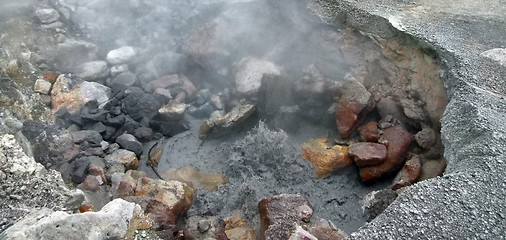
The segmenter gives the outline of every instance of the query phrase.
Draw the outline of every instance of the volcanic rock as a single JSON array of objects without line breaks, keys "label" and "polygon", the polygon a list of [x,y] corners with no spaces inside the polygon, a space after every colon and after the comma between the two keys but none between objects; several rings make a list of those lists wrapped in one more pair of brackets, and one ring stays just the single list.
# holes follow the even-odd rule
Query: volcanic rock
[{"label": "volcanic rock", "polygon": [[133,169],[134,170],[138,168],[138,160],[135,153],[124,149],[119,149],[110,154],[105,156],[105,160],[109,163],[114,163],[114,162],[123,164],[127,170]]},{"label": "volcanic rock", "polygon": [[106,58],[109,63],[113,65],[116,65],[124,63],[128,61],[136,55],[135,49],[132,47],[128,46],[124,46],[117,49],[112,50],[107,54]]},{"label": "volcanic rock", "polygon": [[211,174],[203,173],[199,172],[192,168],[186,167],[185,168],[175,169],[168,169],[161,172],[160,173],[164,180],[173,180],[182,182],[195,189],[203,188],[209,191],[214,191],[219,187],[217,186],[223,185],[227,183],[226,177],[221,174]]},{"label": "volcanic rock", "polygon": [[280,75],[281,71],[276,65],[271,62],[265,60],[253,58],[244,58],[237,66],[234,75],[235,79],[235,83],[237,92],[242,95],[250,96],[257,93],[261,86],[261,82],[263,74],[269,74]]},{"label": "volcanic rock", "polygon": [[[115,193],[115,197],[121,197],[128,201],[134,202],[139,204],[152,220],[159,225],[173,225],[177,219],[183,216],[187,211],[192,203],[194,190],[183,183],[176,181],[155,180],[145,177],[145,174],[137,174],[136,171],[128,171],[120,182],[118,189]],[[131,196],[127,196],[126,194],[131,194]]]},{"label": "volcanic rock", "polygon": [[359,135],[361,140],[365,142],[377,142],[377,141],[380,137],[379,133],[378,124],[377,122],[370,122],[365,125],[358,128]]},{"label": "volcanic rock", "polygon": [[318,139],[313,139],[301,145],[302,152],[302,156],[307,160],[311,162],[314,168],[315,175],[317,178],[321,178],[329,176],[333,172],[344,167],[348,166],[353,163],[352,159],[348,155],[348,147],[346,146],[334,145],[336,146],[329,146],[328,139],[324,138]]},{"label": "volcanic rock", "polygon": [[443,158],[436,160],[427,160],[423,161],[422,166],[421,174],[418,180],[418,181],[422,181],[425,180],[439,176],[442,176],[446,168],[447,162],[446,164],[446,159]]},{"label": "volcanic rock", "polygon": [[133,86],[137,83],[137,78],[135,74],[131,72],[126,71],[121,73],[120,73],[112,79],[110,84],[112,85],[115,84],[120,84],[124,85],[128,87]]},{"label": "volcanic rock", "polygon": [[92,62],[87,62],[80,65],[76,72],[78,76],[79,77],[85,80],[94,80],[105,77],[109,74],[109,70],[105,61],[90,61]]},{"label": "volcanic rock", "polygon": [[158,113],[164,118],[165,118],[170,121],[177,121],[183,119],[188,106],[187,105],[183,103],[178,103],[180,104],[168,104],[162,107],[158,110]]},{"label": "volcanic rock", "polygon": [[256,240],[255,230],[251,228],[248,227],[246,221],[239,216],[241,215],[233,215],[235,216],[228,217],[224,219],[223,219],[226,225],[225,226],[225,232],[227,236],[230,240]]},{"label": "volcanic rock", "polygon": [[[106,205],[98,212],[88,212],[76,214],[71,214],[61,211],[54,212],[48,209],[44,209],[31,213],[17,223],[12,226],[4,232],[6,239],[121,239],[128,232],[129,227],[136,228],[129,225],[142,213],[139,206],[121,199],[116,199]],[[132,228],[130,231],[136,230]]]},{"label": "volcanic rock", "polygon": [[97,176],[91,175],[87,175],[84,181],[77,185],[77,188],[85,190],[89,190],[93,191],[98,190],[101,184],[97,178]]},{"label": "volcanic rock", "polygon": [[81,107],[81,118],[85,120],[90,120],[94,122],[104,122],[107,118],[108,113],[106,110],[98,108],[99,106],[97,100],[91,100],[84,104],[85,105]]},{"label": "volcanic rock", "polygon": [[75,159],[72,163],[72,171],[71,178],[72,182],[79,184],[80,183],[84,181],[88,172],[87,171],[89,167],[90,161],[87,157],[82,157]]},{"label": "volcanic rock", "polygon": [[359,143],[356,143],[349,145],[348,152],[351,158],[352,157],[354,161],[357,166],[362,167],[368,166],[377,165],[383,162],[387,157],[387,148],[382,144],[374,143],[363,142]]},{"label": "volcanic rock", "polygon": [[55,67],[58,71],[66,73],[71,72],[76,72],[81,64],[87,62],[92,61],[96,59],[97,46],[91,43],[83,41],[79,41],[68,39],[65,42],[58,44],[54,58]]},{"label": "volcanic rock", "polygon": [[363,182],[370,182],[383,176],[398,170],[403,164],[410,146],[414,139],[412,135],[400,126],[395,126],[385,130],[380,142],[385,144],[388,150],[387,159],[382,163],[378,165],[372,166],[364,167],[360,169],[360,177]]},{"label": "volcanic rock", "polygon": [[289,237],[291,232],[295,232],[296,225],[301,225],[310,220],[313,211],[312,207],[307,198],[301,195],[293,194],[282,194],[262,199],[259,203],[258,206],[260,217],[260,231],[261,239],[285,239]]},{"label": "volcanic rock", "polygon": [[362,120],[363,117],[374,108],[374,100],[372,96],[363,85],[352,77],[348,75],[346,81],[341,88],[341,92],[342,94],[337,106],[336,115],[336,121],[337,127],[339,134],[342,138],[347,138],[351,133],[354,127],[358,125]]},{"label": "volcanic rock", "polygon": [[215,111],[215,108],[208,102],[206,102],[206,103],[198,107],[190,107],[188,110],[188,114],[189,114],[194,117],[199,118],[209,118],[211,114]]},{"label": "volcanic rock", "polygon": [[426,149],[430,149],[436,142],[436,132],[431,128],[424,128],[415,135],[415,139],[418,145],[423,148]]},{"label": "volcanic rock", "polygon": [[[195,216],[188,218],[186,226],[184,232],[190,236],[194,239],[224,239],[220,236],[227,236],[225,233],[225,224],[224,220],[216,217],[208,217]],[[231,239],[230,237],[227,239]]]},{"label": "volcanic rock", "polygon": [[98,146],[103,139],[99,132],[90,130],[80,130],[82,131],[73,132],[72,135],[73,142],[77,144],[84,142],[88,142],[92,144],[97,144]]},{"label": "volcanic rock", "polygon": [[38,93],[45,94],[47,94],[46,95],[50,93],[52,85],[51,83],[43,79],[37,79],[34,86],[34,91]]},{"label": "volcanic rock", "polygon": [[145,89],[148,93],[158,88],[164,89],[176,86],[182,86],[182,82],[177,74],[175,74],[171,75],[163,76],[157,79],[146,84]]},{"label": "volcanic rock", "polygon": [[116,65],[111,67],[110,71],[112,76],[115,77],[119,74],[125,72],[127,72],[129,69],[127,64],[122,64],[120,65]]},{"label": "volcanic rock", "polygon": [[385,210],[397,197],[397,193],[390,189],[382,189],[384,190],[374,191],[366,195],[361,202],[362,204],[362,209],[365,214],[369,216],[369,220],[373,219]]},{"label": "volcanic rock", "polygon": [[185,119],[184,119],[177,121],[167,121],[163,116],[162,118],[159,114],[152,119],[152,120],[149,125],[154,131],[159,132],[166,136],[171,137],[188,130],[191,126],[189,121]]},{"label": "volcanic rock", "polygon": [[334,227],[328,220],[320,218],[315,219],[317,220],[311,222],[311,223],[308,227],[307,231],[312,235],[318,239],[340,240],[345,238],[349,236],[346,233],[341,230]]},{"label": "volcanic rock", "polygon": [[140,140],[149,140],[153,135],[153,131],[151,128],[145,127],[140,127],[136,129],[135,129],[134,133],[134,137]]},{"label": "volcanic rock", "polygon": [[35,11],[35,14],[40,21],[40,22],[44,24],[49,24],[58,21],[60,16],[58,12],[54,9],[39,9]]},{"label": "volcanic rock", "polygon": [[131,87],[127,91],[127,95],[122,101],[123,110],[133,119],[136,121],[141,121],[144,117],[148,122],[156,113],[157,115],[158,110],[161,106],[157,99],[153,95],[146,93],[140,88]]},{"label": "volcanic rock", "polygon": [[393,190],[396,190],[403,187],[410,185],[417,181],[417,180],[420,176],[422,169],[422,165],[420,157],[417,155],[415,155],[405,163],[404,167],[399,172],[396,176],[393,181],[393,184],[389,187]]},{"label": "volcanic rock", "polygon": [[[297,225],[294,232],[291,233],[289,238],[287,239],[292,240],[318,240],[318,238],[317,238],[302,228],[301,226]],[[272,238],[268,238],[266,239],[270,239]],[[275,238],[273,239],[277,239],[279,238]]]},{"label": "volcanic rock", "polygon": [[164,100],[159,102],[166,103],[172,99],[173,98],[170,90],[169,89],[161,88],[156,88],[153,93],[155,96],[159,96],[163,98],[163,99]]},{"label": "volcanic rock", "polygon": [[129,134],[123,134],[116,138],[116,142],[122,147],[127,150],[134,152],[135,154],[139,156],[142,152],[143,150],[142,145],[133,135]]},{"label": "volcanic rock", "polygon": [[86,81],[76,85],[75,81],[60,74],[52,88],[51,94],[52,98],[51,105],[53,110],[56,111],[61,107],[65,106],[69,112],[73,112],[77,110],[85,103],[92,100],[97,100],[99,105],[109,100],[110,94],[110,88],[95,82],[86,82]]}]

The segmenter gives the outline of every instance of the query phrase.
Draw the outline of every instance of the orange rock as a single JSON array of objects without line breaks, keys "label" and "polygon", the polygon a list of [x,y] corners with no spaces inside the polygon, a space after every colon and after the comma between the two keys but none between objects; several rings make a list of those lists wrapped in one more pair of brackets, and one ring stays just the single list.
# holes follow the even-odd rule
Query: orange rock
[{"label": "orange rock", "polygon": [[236,227],[238,228],[228,229],[230,230],[225,230],[225,232],[229,240],[256,240],[255,232],[254,229],[245,227]]},{"label": "orange rock", "polygon": [[392,186],[389,187],[393,190],[396,190],[402,187],[404,187],[412,184],[417,181],[420,175],[422,170],[421,161],[420,156],[416,155],[409,159],[401,170],[396,176],[393,182]]},{"label": "orange rock", "polygon": [[228,230],[234,228],[242,227],[246,227],[247,225],[245,220],[241,218],[242,217],[238,214],[237,214],[230,217],[223,219],[225,222],[225,230]]},{"label": "orange rock", "polygon": [[360,167],[370,166],[377,165],[385,161],[387,157],[387,148],[382,144],[366,142],[361,142],[359,143],[355,143],[350,145],[348,151],[349,155],[352,157],[356,165]]},{"label": "orange rock", "polygon": [[202,188],[211,191],[215,191],[218,187],[218,186],[226,184],[227,180],[225,176],[221,174],[211,174],[203,173],[199,172],[192,168],[186,167],[185,168],[175,169],[167,169],[159,174],[166,180],[174,180],[182,182],[187,184],[191,187],[195,189]]},{"label": "orange rock", "polygon": [[408,151],[414,138],[410,133],[400,126],[395,126],[385,130],[383,135],[380,141],[386,145],[388,150],[387,155],[387,159],[382,163],[378,165],[372,166],[364,167],[360,169],[360,177],[363,182],[370,182],[388,174],[396,171],[403,165]]},{"label": "orange rock", "polygon": [[307,160],[311,162],[314,168],[315,176],[318,178],[322,178],[328,176],[333,172],[344,167],[348,166],[354,162],[351,159],[348,155],[348,147],[339,145],[331,146],[328,145],[328,139],[324,138],[317,139],[313,139],[301,145],[302,152],[302,156]]},{"label": "orange rock", "polygon": [[363,109],[359,103],[351,102],[346,101],[341,99],[338,104],[336,112],[336,123],[339,135],[343,138],[347,138],[351,133],[354,127],[357,123],[359,118],[358,118],[360,113]]},{"label": "orange rock", "polygon": [[95,212],[95,209],[89,204],[83,203],[85,204],[83,204],[80,206],[78,211],[80,212],[78,213],[91,212]]}]

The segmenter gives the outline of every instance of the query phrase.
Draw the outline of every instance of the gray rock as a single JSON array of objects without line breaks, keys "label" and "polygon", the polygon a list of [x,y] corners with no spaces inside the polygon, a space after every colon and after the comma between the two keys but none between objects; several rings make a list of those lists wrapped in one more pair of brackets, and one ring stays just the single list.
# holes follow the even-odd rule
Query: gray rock
[{"label": "gray rock", "polygon": [[77,214],[70,214],[60,211],[55,212],[48,209],[43,209],[32,213],[8,229],[3,234],[8,239],[119,239],[124,237],[133,218],[137,216],[141,211],[139,206],[121,199],[115,199],[106,205],[98,212],[89,212]]},{"label": "gray rock", "polygon": [[436,138],[437,136],[435,131],[431,128],[424,128],[415,135],[415,139],[418,145],[423,148],[426,149],[430,149],[436,142]]},{"label": "gray rock", "polygon": [[115,65],[127,62],[136,55],[135,49],[133,47],[129,46],[124,46],[117,49],[112,50],[108,53],[106,58],[109,63],[113,65]]},{"label": "gray rock", "polygon": [[99,132],[91,130],[80,130],[82,131],[73,132],[72,134],[72,138],[74,142],[74,143],[78,144],[86,141],[87,142],[91,142],[89,143],[100,145],[101,141],[103,140],[102,137]]},{"label": "gray rock", "polygon": [[89,164],[90,166],[90,161],[88,157],[83,157],[75,159],[72,163],[72,168],[71,179],[74,183],[78,184],[84,181],[88,172]]},{"label": "gray rock", "polygon": [[136,129],[135,129],[134,133],[134,137],[140,140],[146,140],[150,139],[153,135],[153,131],[151,128],[145,127],[141,127]]},{"label": "gray rock", "polygon": [[362,209],[365,214],[369,217],[369,221],[375,218],[385,210],[397,197],[397,193],[390,189],[383,189],[385,190],[374,191],[368,194],[363,198],[362,202]]},{"label": "gray rock", "polygon": [[101,84],[94,82],[90,82],[86,81],[82,83],[81,83],[79,87],[79,91],[82,95],[83,96],[82,101],[85,103],[92,100],[97,100],[98,104],[100,105],[108,101],[110,97],[111,93],[111,92],[110,88]]},{"label": "gray rock", "polygon": [[35,14],[42,24],[48,24],[58,21],[60,16],[59,13],[54,9],[39,9],[35,11]]},{"label": "gray rock", "polygon": [[480,56],[488,58],[494,61],[496,61],[500,64],[504,66],[506,66],[506,49],[504,48],[494,48],[481,53]]},{"label": "gray rock", "polygon": [[123,134],[116,138],[116,142],[122,147],[127,150],[134,152],[135,154],[139,156],[142,152],[143,150],[142,145],[133,135],[129,134]]},{"label": "gray rock", "polygon": [[154,90],[154,94],[157,95],[163,96],[166,100],[171,100],[173,98],[171,94],[171,91],[169,89],[161,88],[157,88]]},{"label": "gray rock", "polygon": [[112,79],[110,84],[120,84],[124,85],[128,87],[133,86],[137,83],[137,78],[135,74],[131,72],[126,71],[126,72],[119,73],[114,79]]},{"label": "gray rock", "polygon": [[114,77],[121,73],[126,72],[129,70],[128,65],[126,64],[122,64],[120,65],[115,65],[111,67],[110,71],[112,76]]},{"label": "gray rock", "polygon": [[79,68],[76,73],[81,78],[85,80],[94,80],[105,77],[109,74],[109,70],[105,61],[90,61],[92,62],[87,62],[80,65]]},{"label": "gray rock", "polygon": [[34,86],[34,91],[38,93],[45,94],[49,94],[51,89],[52,85],[51,83],[43,79],[37,79]]},{"label": "gray rock", "polygon": [[208,102],[206,102],[206,103],[198,107],[193,107],[193,106],[188,109],[188,114],[194,117],[199,118],[209,118],[211,115],[215,110],[215,108]]},{"label": "gray rock", "polygon": [[62,72],[75,72],[80,69],[78,67],[82,64],[96,59],[97,46],[91,43],[83,41],[78,41],[69,39],[64,42],[60,44],[58,44],[53,61],[56,69]]},{"label": "gray rock", "polygon": [[6,110],[0,112],[0,133],[3,133],[14,134],[19,131],[23,128],[23,123],[13,115],[10,111]]}]

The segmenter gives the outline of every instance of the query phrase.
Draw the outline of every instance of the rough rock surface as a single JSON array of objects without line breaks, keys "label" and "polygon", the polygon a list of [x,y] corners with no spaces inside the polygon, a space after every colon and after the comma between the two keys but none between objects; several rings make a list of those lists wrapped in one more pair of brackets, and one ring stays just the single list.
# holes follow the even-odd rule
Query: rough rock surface
[{"label": "rough rock surface", "polygon": [[133,219],[139,215],[141,211],[139,206],[121,199],[116,199],[106,205],[98,212],[90,212],[74,214],[70,214],[60,211],[55,212],[48,209],[44,209],[31,213],[1,234],[10,239],[110,239],[121,238],[125,236]]},{"label": "rough rock surface", "polygon": [[[506,35],[504,28],[499,28],[503,21],[504,5],[499,1],[478,2],[463,0],[451,3],[427,1],[418,1],[402,3],[397,1],[365,2],[323,0],[318,2],[318,12],[327,17],[346,16],[348,25],[364,32],[386,38],[396,36],[408,42],[430,47],[440,56],[442,67],[447,73],[444,81],[449,97],[449,103],[441,120],[441,135],[445,148],[445,155],[448,165],[443,177],[417,183],[403,192],[395,202],[374,220],[351,235],[350,239],[392,238],[396,239],[409,238],[483,238],[499,238],[505,235],[504,225],[506,212],[503,201],[506,196],[504,178],[499,173],[504,172],[506,151],[506,130],[504,126],[506,103],[506,86],[501,80],[506,74],[506,69],[498,63],[479,56],[482,52],[500,45]],[[472,26],[465,23],[470,21],[474,22]]]},{"label": "rough rock surface", "polygon": [[262,76],[265,74],[271,74],[280,75],[280,69],[275,65],[271,62],[264,60],[252,58],[248,58],[242,60],[238,65],[234,75],[235,77],[236,90],[241,94],[246,95],[251,95],[257,93],[261,85]]},{"label": "rough rock surface", "polygon": [[186,167],[187,168],[173,169],[168,169],[160,172],[160,174],[166,181],[173,180],[182,182],[195,189],[201,188],[206,189],[210,191],[214,191],[219,187],[217,186],[223,185],[227,183],[227,179],[224,175],[220,174],[213,174],[203,173],[199,172],[192,168]]},{"label": "rough rock surface", "polygon": [[339,145],[329,146],[328,139],[324,138],[314,139],[304,143],[301,146],[302,152],[302,156],[307,160],[311,162],[314,168],[314,172],[316,177],[321,178],[329,176],[333,172],[339,169],[341,169],[352,164],[352,161],[348,154],[348,147]]},{"label": "rough rock surface", "polygon": [[422,169],[422,165],[420,157],[421,156],[415,155],[412,157],[406,162],[404,166],[399,172],[394,179],[393,183],[391,187],[394,190],[410,185],[417,181],[420,176]]},{"label": "rough rock surface", "polygon": [[40,164],[35,162],[33,157],[27,157],[13,135],[0,135],[0,142],[0,232],[5,230],[20,218],[27,214],[34,209],[45,207],[55,210],[64,210],[66,207],[72,210],[76,210],[78,206],[66,206],[67,201],[71,198],[71,192],[66,187],[59,173],[53,170],[47,170]]},{"label": "rough rock surface", "polygon": [[69,112],[79,110],[82,105],[87,102],[92,100],[96,100],[99,105],[106,102],[110,98],[111,92],[110,88],[98,83],[94,82],[89,82],[85,81],[81,83],[76,83],[75,80],[69,78],[64,75],[60,75],[57,79],[51,91],[51,105],[54,111],[56,111],[62,107],[66,107]]},{"label": "rough rock surface", "polygon": [[351,158],[352,157],[354,161],[357,166],[362,167],[374,165],[377,165],[383,162],[387,157],[387,149],[384,144],[370,143],[363,142],[359,143],[356,143],[349,145],[348,152]]}]

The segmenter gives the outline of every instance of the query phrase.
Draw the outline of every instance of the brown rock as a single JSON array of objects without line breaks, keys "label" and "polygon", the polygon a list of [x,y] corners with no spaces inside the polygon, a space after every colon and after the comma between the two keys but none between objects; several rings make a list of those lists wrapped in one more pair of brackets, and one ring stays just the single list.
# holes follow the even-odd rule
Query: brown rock
[{"label": "brown rock", "polygon": [[226,184],[227,180],[225,176],[221,174],[208,174],[199,172],[192,168],[186,167],[187,168],[173,169],[168,169],[159,173],[166,181],[172,180],[179,181],[187,184],[191,187],[195,189],[203,188],[210,191],[215,191],[218,187],[218,186]]},{"label": "brown rock", "polygon": [[254,229],[245,227],[236,227],[238,228],[234,228],[227,230],[225,230],[225,232],[227,236],[230,240],[256,240],[255,232]]},{"label": "brown rock", "polygon": [[315,237],[320,240],[340,240],[345,238],[349,236],[343,231],[334,227],[334,226],[330,224],[328,220],[320,218],[310,224],[307,228],[307,231]]},{"label": "brown rock", "polygon": [[418,180],[418,181],[422,181],[425,180],[439,176],[442,176],[445,170],[447,164],[446,163],[446,159],[442,158],[438,160],[427,160],[422,163],[422,167],[421,174]]},{"label": "brown rock", "polygon": [[415,139],[418,145],[423,148],[426,149],[430,149],[436,142],[436,133],[434,129],[430,128],[424,128],[415,135]]},{"label": "brown rock", "polygon": [[107,180],[105,176],[105,174],[103,168],[95,166],[91,166],[91,164],[88,169],[89,174],[98,178],[96,179],[99,181],[100,185],[107,184]]},{"label": "brown rock", "polygon": [[292,231],[294,233],[296,225],[301,225],[308,221],[312,214],[312,208],[307,198],[301,195],[293,194],[282,194],[280,195],[272,196],[261,200],[258,205],[260,217],[260,231],[261,239],[287,239],[290,235]]},{"label": "brown rock", "polygon": [[404,187],[410,185],[415,182],[419,177],[421,173],[422,167],[420,156],[416,155],[410,159],[406,162],[404,166],[394,179],[393,184],[389,187],[393,190],[396,190],[402,187]]},{"label": "brown rock", "polygon": [[365,142],[377,142],[380,137],[379,132],[378,123],[376,122],[370,122],[365,125],[361,127],[358,129],[359,135],[361,140]]},{"label": "brown rock", "polygon": [[347,138],[351,134],[353,127],[357,124],[358,120],[358,116],[362,109],[358,103],[348,102],[344,100],[340,100],[337,107],[336,114],[336,123],[339,135],[343,138]]},{"label": "brown rock", "polygon": [[320,179],[329,175],[333,172],[337,170],[345,167],[352,164],[352,160],[348,155],[348,147],[344,146],[336,145],[332,147],[328,145],[328,139],[324,138],[317,139],[313,139],[301,145],[302,152],[302,156],[307,160],[311,162],[314,168],[315,176]]},{"label": "brown rock", "polygon": [[221,219],[214,216],[202,217],[204,216],[195,216],[188,218],[184,231],[186,239],[223,239],[223,237],[226,237],[225,228],[225,222]]},{"label": "brown rock", "polygon": [[89,82],[85,81],[78,84],[74,83],[75,80],[65,77],[65,75],[60,75],[55,82],[52,87],[51,92],[51,106],[53,111],[57,111],[61,107],[66,107],[69,112],[74,112],[80,109],[81,106],[85,103],[92,100],[97,100],[99,105],[109,100],[111,92],[110,88],[98,83],[94,82]]},{"label": "brown rock", "polygon": [[383,162],[387,157],[387,149],[385,145],[376,143],[361,142],[359,143],[355,143],[350,145],[348,151],[349,154],[353,159],[356,165],[360,167],[370,166],[377,165]]},{"label": "brown rock", "polygon": [[89,190],[93,191],[98,190],[101,184],[100,183],[96,176],[90,175],[88,175],[83,182],[77,185],[77,188],[85,190]]},{"label": "brown rock", "polygon": [[411,144],[414,140],[413,136],[403,128],[400,126],[395,126],[385,130],[380,142],[385,144],[388,150],[387,155],[387,159],[382,163],[378,165],[372,166],[364,167],[360,169],[360,177],[363,182],[370,182],[388,174],[396,171],[403,165],[406,156]]},{"label": "brown rock", "polygon": [[138,168],[138,160],[135,153],[124,149],[119,149],[115,151],[111,154],[104,157],[107,162],[115,162],[123,164],[125,166],[126,170],[134,170]]}]

